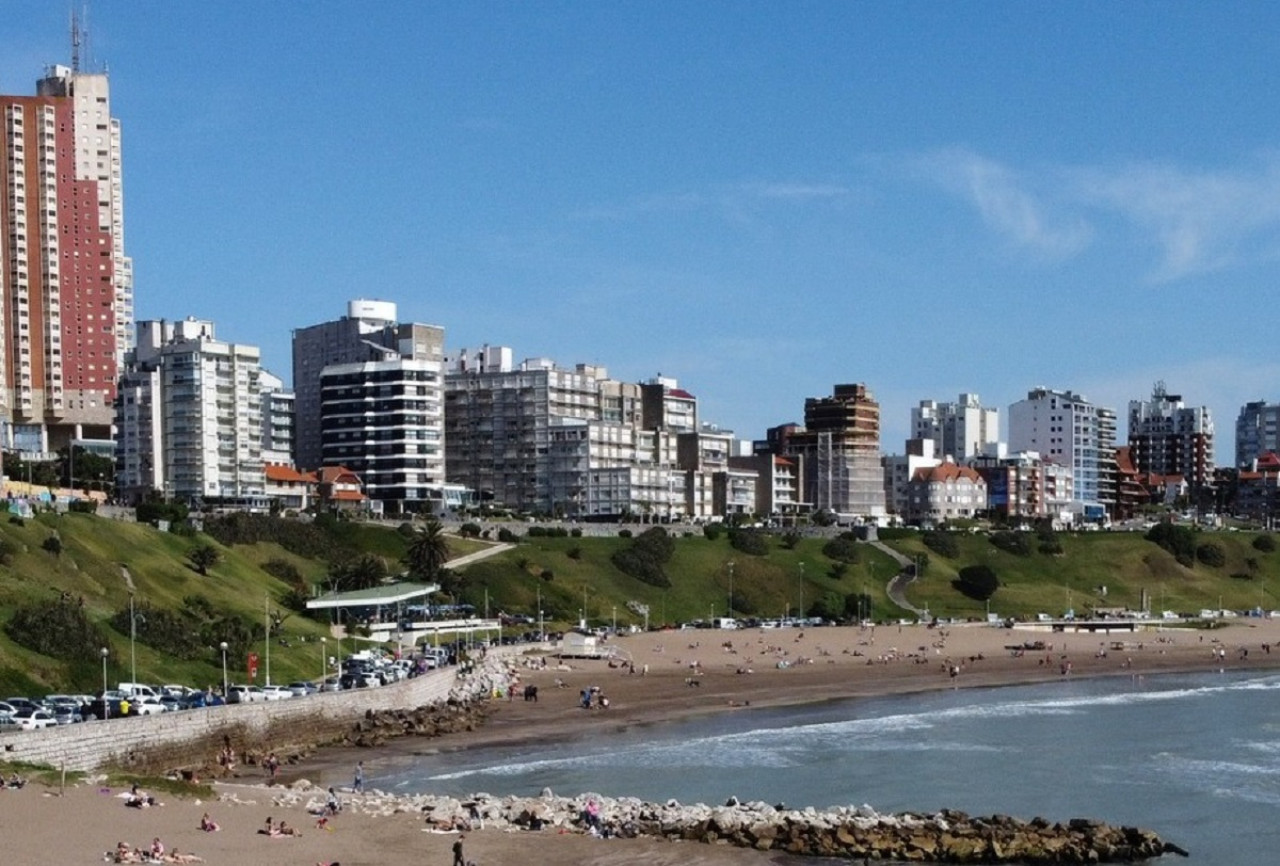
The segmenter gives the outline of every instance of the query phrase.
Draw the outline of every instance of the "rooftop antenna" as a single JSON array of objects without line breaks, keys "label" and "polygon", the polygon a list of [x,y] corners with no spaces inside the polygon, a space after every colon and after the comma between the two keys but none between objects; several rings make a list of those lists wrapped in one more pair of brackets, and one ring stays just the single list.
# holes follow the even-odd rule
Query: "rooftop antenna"
[{"label": "rooftop antenna", "polygon": [[70,12],[70,26],[72,53],[71,58],[71,64],[73,73],[79,73],[80,69],[80,51],[82,43],[82,37],[79,18],[74,9]]}]

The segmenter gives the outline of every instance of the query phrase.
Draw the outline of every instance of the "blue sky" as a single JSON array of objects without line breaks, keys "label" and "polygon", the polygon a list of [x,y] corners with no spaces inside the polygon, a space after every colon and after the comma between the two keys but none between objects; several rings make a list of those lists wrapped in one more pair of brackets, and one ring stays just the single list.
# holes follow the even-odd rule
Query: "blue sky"
[{"label": "blue sky", "polygon": [[[261,345],[267,366],[288,379],[290,329],[339,317],[354,296],[397,301],[402,319],[443,324],[449,348],[510,344],[518,356],[603,364],[622,380],[672,375],[700,398],[701,416],[751,439],[773,424],[802,419],[804,397],[829,394],[834,382],[867,382],[882,404],[885,451],[898,453],[918,399],[954,400],[963,390],[1002,410],[1037,385],[1074,390],[1121,413],[1157,381],[1216,415],[1219,461],[1231,462],[1234,417],[1245,400],[1276,400],[1280,366],[1267,333],[1280,248],[1279,5],[1264,3],[724,3],[108,2],[90,8],[90,56],[111,69],[114,111],[124,126],[126,248],[135,261],[138,318],[210,317],[223,339]],[[4,0],[0,24],[0,92],[30,93],[45,63],[69,61],[66,3]]]}]

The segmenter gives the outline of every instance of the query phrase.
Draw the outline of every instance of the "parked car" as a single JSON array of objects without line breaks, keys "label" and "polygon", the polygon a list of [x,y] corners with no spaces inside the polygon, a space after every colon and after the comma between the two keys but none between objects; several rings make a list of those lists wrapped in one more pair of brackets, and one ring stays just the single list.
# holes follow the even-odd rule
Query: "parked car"
[{"label": "parked car", "polygon": [[4,701],[17,709],[41,709],[40,704],[33,700],[25,697],[9,697]]},{"label": "parked car", "polygon": [[227,703],[231,704],[259,702],[265,700],[262,689],[260,687],[248,685],[232,685],[228,687]]},{"label": "parked car", "polygon": [[12,716],[14,712],[16,712],[18,708],[8,702],[0,701],[0,718],[8,718]]},{"label": "parked car", "polygon": [[48,710],[33,708],[20,708],[13,714],[12,719],[24,730],[33,730],[57,726],[57,720]]},{"label": "parked car", "polygon": [[316,693],[320,690],[314,683],[305,681],[297,681],[299,682],[290,683],[288,687],[294,697],[304,697]]},{"label": "parked car", "polygon": [[55,718],[57,724],[62,725],[83,722],[83,717],[81,710],[81,705],[76,697],[68,695],[51,695],[46,697],[45,703],[47,709]]},{"label": "parked car", "polygon": [[269,685],[262,687],[261,692],[264,699],[270,701],[280,700],[292,698],[294,694],[288,686],[278,685]]},{"label": "parked car", "polygon": [[320,691],[325,692],[339,692],[343,688],[339,677],[332,677],[332,676],[325,679],[320,686]]},{"label": "parked car", "polygon": [[159,714],[166,712],[166,707],[159,697],[152,696],[135,696],[129,700],[129,715],[136,716]]}]

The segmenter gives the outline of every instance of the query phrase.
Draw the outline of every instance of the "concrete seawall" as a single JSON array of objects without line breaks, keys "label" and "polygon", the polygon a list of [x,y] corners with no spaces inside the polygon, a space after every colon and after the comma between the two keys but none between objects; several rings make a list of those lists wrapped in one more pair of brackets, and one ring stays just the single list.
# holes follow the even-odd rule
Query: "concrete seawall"
[{"label": "concrete seawall", "polygon": [[248,748],[282,751],[305,748],[342,737],[366,711],[406,709],[439,704],[453,697],[471,698],[486,695],[491,686],[482,675],[464,679],[454,667],[377,688],[318,694],[288,700],[232,705],[61,726],[35,731],[10,731],[0,735],[0,753],[4,760],[41,764],[73,771],[88,771],[108,766],[131,767],[147,771],[191,764],[193,755],[215,756],[228,736],[237,750]]}]

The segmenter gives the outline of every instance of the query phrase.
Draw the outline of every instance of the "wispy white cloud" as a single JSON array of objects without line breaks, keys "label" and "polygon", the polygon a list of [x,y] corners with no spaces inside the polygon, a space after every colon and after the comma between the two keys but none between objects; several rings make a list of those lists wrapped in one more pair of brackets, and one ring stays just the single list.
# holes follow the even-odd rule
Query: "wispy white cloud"
[{"label": "wispy white cloud", "polygon": [[849,188],[842,185],[789,182],[758,182],[741,185],[740,189],[746,194],[763,199],[806,200],[839,198],[850,194]]},{"label": "wispy white cloud", "polygon": [[1089,244],[1093,230],[1083,219],[1072,214],[1043,191],[1037,191],[1037,181],[1044,185],[1043,180],[1015,170],[998,162],[963,149],[949,149],[928,154],[915,160],[914,167],[934,182],[969,201],[978,211],[987,225],[1016,245],[1053,259],[1062,259],[1077,253]]},{"label": "wispy white cloud", "polygon": [[1166,165],[1140,164],[1108,169],[1082,169],[1073,173],[1077,192],[1083,200],[1112,210],[1148,234],[1161,251],[1161,262],[1152,277],[1159,281],[1174,280],[1189,275],[1217,270],[1238,262],[1246,249],[1266,235],[1272,235],[1271,245],[1280,237],[1280,162],[1271,157],[1252,167],[1214,171],[1194,171]]}]

